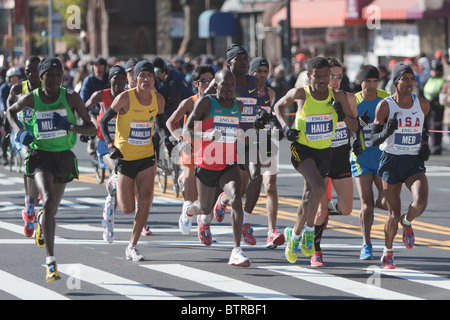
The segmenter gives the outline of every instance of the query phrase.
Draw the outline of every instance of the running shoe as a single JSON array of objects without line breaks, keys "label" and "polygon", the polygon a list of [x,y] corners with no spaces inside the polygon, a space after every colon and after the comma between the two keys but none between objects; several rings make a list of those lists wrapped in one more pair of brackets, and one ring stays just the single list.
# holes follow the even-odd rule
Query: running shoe
[{"label": "running shoe", "polygon": [[131,260],[135,262],[139,261],[143,261],[145,260],[144,256],[139,253],[135,246],[128,246],[125,251],[126,259],[127,260]]},{"label": "running shoe", "polygon": [[320,251],[315,251],[314,255],[311,258],[311,266],[314,267],[323,267],[324,265],[324,263],[322,257],[322,252]]},{"label": "running shoe", "polygon": [[256,239],[253,234],[253,230],[248,223],[247,223],[243,225],[242,229],[242,233],[244,237],[244,241],[249,245],[256,245]]},{"label": "running shoe", "polygon": [[226,207],[227,205],[222,203],[222,197],[226,195],[225,194],[223,191],[219,196],[216,202],[214,209],[214,216],[217,222],[222,222],[225,216],[226,211]]},{"label": "running shoe", "polygon": [[57,266],[55,261],[50,261],[52,262],[47,263],[46,268],[46,282],[50,282],[61,279],[57,270]]},{"label": "running shoe", "polygon": [[109,178],[106,182],[106,188],[109,195],[113,196],[116,194],[117,184],[117,176],[118,175],[114,174],[109,177]]},{"label": "running shoe", "polygon": [[110,222],[103,220],[102,219],[102,223],[104,230],[103,234],[103,238],[105,242],[110,244],[113,243],[114,237],[114,222]]},{"label": "running shoe", "polygon": [[373,260],[372,248],[372,244],[363,244],[361,249],[360,256],[360,260]]},{"label": "running shoe", "polygon": [[44,239],[43,229],[41,224],[42,220],[43,209],[40,209],[36,215],[37,225],[38,226],[35,235],[35,241],[38,247],[44,247],[45,242]]},{"label": "running shoe", "polygon": [[35,210],[34,212],[35,204],[33,203],[27,202],[25,207],[22,212],[22,217],[25,222],[29,222],[33,223],[35,219]]},{"label": "running shoe", "polygon": [[396,267],[394,261],[393,253],[392,251],[388,251],[388,252],[383,251],[383,254],[381,258],[382,266],[383,269],[395,269]]},{"label": "running shoe", "polygon": [[328,209],[329,215],[342,215],[342,214],[337,208],[337,203],[336,205],[333,201],[329,201],[328,204]]},{"label": "running shoe", "polygon": [[279,231],[275,229],[268,234],[266,248],[273,249],[274,249],[278,246],[280,246],[284,244],[285,242],[285,238],[283,234]]},{"label": "running shoe", "polygon": [[207,224],[203,225],[201,219],[201,215],[197,215],[198,231],[198,237],[201,242],[207,246],[211,246],[212,242],[212,236],[210,228],[210,224]]},{"label": "running shoe", "polygon": [[185,201],[183,204],[182,211],[181,215],[180,215],[178,223],[180,232],[184,235],[188,235],[190,233],[192,225],[193,217],[188,215],[187,216],[187,212],[193,205],[191,201]]},{"label": "running shoe", "polygon": [[231,265],[239,267],[249,267],[251,264],[250,260],[247,257],[243,251],[241,247],[233,248],[228,264]]},{"label": "running shoe", "polygon": [[148,225],[144,225],[144,226],[141,232],[141,235],[146,236],[150,236],[152,235],[152,231],[150,230],[150,226]]},{"label": "running shoe", "polygon": [[115,196],[111,196],[109,193],[106,198],[103,213],[103,219],[108,222],[110,222],[114,221],[114,217],[115,211],[114,213],[115,205]]},{"label": "running shoe", "polygon": [[302,242],[301,251],[303,255],[307,257],[311,257],[313,256],[315,251],[314,248],[314,238],[315,232],[308,232],[304,230],[303,229],[302,236]]},{"label": "running shoe", "polygon": [[291,227],[287,227],[284,231],[284,236],[286,240],[287,245],[285,249],[285,256],[289,263],[295,263],[298,257],[298,248],[300,240],[301,239],[295,240],[292,237],[293,228]]},{"label": "running shoe", "polygon": [[34,223],[32,222],[26,221],[24,227],[24,233],[26,237],[32,237],[34,233]]},{"label": "running shoe", "polygon": [[412,249],[414,245],[415,241],[415,238],[413,230],[411,225],[408,226],[403,223],[403,218],[404,220],[405,215],[402,215],[400,221],[400,223],[403,229],[403,242],[406,248],[408,249]]}]

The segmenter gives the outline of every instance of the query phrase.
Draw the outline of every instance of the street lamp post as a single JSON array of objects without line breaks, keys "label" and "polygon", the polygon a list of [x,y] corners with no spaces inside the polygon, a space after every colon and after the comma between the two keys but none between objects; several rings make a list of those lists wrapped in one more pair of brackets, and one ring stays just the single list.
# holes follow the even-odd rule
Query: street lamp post
[{"label": "street lamp post", "polygon": [[54,53],[53,52],[53,28],[52,24],[53,14],[53,0],[49,0],[48,11],[48,53],[49,57],[53,57]]}]

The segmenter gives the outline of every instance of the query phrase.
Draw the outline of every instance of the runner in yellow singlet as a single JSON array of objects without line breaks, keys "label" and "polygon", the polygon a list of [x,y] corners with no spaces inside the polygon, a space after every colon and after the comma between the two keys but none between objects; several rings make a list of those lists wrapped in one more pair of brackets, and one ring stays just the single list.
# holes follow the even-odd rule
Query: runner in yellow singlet
[{"label": "runner in yellow singlet", "polygon": [[[337,121],[345,121],[350,130],[357,130],[357,121],[353,116],[347,98],[344,93],[328,87],[330,76],[330,68],[328,60],[322,57],[314,57],[308,64],[308,75],[311,80],[311,85],[303,88],[293,88],[275,104],[274,109],[278,119],[288,140],[293,142],[291,148],[292,155],[291,160],[296,170],[303,176],[305,181],[302,201],[297,211],[297,220],[294,227],[285,228],[285,236],[287,244],[285,255],[290,263],[296,263],[299,241],[302,236],[302,244],[301,249],[304,256],[311,257],[314,253],[314,221],[321,198],[327,192],[325,180],[330,167],[331,157],[331,143]],[[284,109],[292,104],[296,100],[302,100],[292,129],[287,126],[284,114]]]},{"label": "runner in yellow singlet", "polygon": [[[139,201],[129,245],[125,251],[126,260],[141,261],[145,259],[136,248],[142,230],[147,220],[153,196],[156,170],[155,159],[155,152],[152,139],[155,123],[160,128],[164,128],[164,98],[153,90],[154,82],[154,68],[152,63],[146,60],[142,60],[137,63],[134,70],[134,78],[136,82],[136,87],[120,94],[114,101],[100,121],[101,130],[111,158],[116,160],[115,167],[118,176],[117,185],[117,201],[122,211],[126,214],[135,213],[136,208],[135,197],[135,184],[137,188]],[[117,115],[115,137],[113,143],[108,128],[108,122]]]}]

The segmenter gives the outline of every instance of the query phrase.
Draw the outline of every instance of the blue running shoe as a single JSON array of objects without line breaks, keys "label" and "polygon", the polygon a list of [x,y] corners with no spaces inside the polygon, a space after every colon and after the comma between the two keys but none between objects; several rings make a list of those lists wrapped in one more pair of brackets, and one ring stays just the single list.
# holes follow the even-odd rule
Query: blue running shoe
[{"label": "blue running shoe", "polygon": [[362,260],[373,260],[372,248],[372,244],[366,245],[368,244],[364,244],[361,249],[360,258]]}]

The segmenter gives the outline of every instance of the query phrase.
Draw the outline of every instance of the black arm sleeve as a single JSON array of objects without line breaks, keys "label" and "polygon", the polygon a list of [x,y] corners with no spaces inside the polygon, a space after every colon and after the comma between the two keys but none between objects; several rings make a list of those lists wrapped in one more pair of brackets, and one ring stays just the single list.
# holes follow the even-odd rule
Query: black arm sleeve
[{"label": "black arm sleeve", "polygon": [[383,143],[387,137],[384,130],[383,129],[383,125],[375,124],[374,122],[372,129],[371,138],[372,146],[377,146]]},{"label": "black arm sleeve", "polygon": [[117,114],[112,108],[109,108],[100,120],[99,125],[104,138],[106,144],[110,143],[112,140],[109,133],[108,126],[108,122],[114,118]]},{"label": "black arm sleeve", "polygon": [[162,141],[163,140],[167,137],[165,136],[170,136],[170,133],[166,126],[166,119],[164,115],[165,114],[157,114],[155,121],[157,126],[156,131]]},{"label": "black arm sleeve", "polygon": [[429,139],[428,120],[427,122],[425,119],[423,126],[422,133],[422,143],[428,143]]}]

